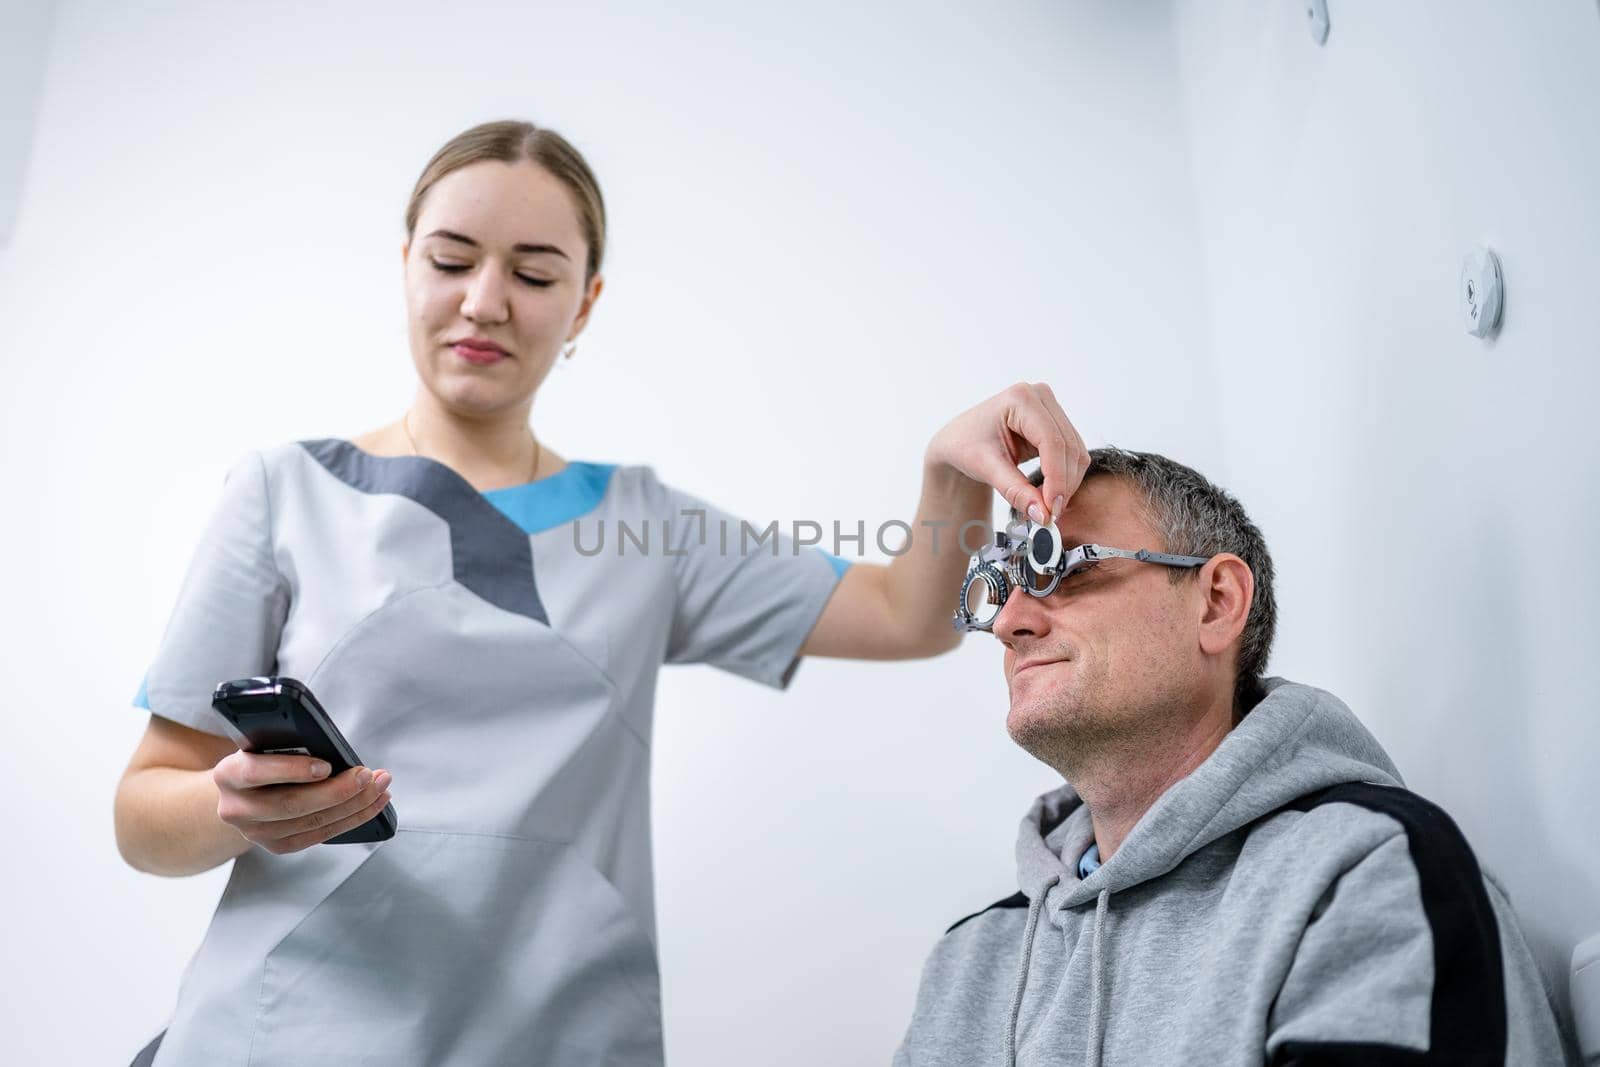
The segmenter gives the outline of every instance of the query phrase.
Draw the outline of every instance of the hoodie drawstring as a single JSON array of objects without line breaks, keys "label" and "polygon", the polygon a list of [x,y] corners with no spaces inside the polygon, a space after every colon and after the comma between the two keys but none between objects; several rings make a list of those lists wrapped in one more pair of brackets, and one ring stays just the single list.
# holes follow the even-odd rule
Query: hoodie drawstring
[{"label": "hoodie drawstring", "polygon": [[1016,1067],[1016,1054],[1017,1032],[1022,1002],[1030,965],[1034,939],[1043,902],[1049,891],[1059,880],[1059,876],[1053,876],[1046,880],[1031,900],[1008,1025],[1004,1034],[1005,1067]]},{"label": "hoodie drawstring", "polygon": [[1097,899],[1091,958],[1093,982],[1087,1063],[1092,1067],[1097,1067],[1102,1063],[1103,1043],[1103,1024],[1105,987],[1102,953],[1102,937],[1109,901],[1110,889],[1102,889]]}]

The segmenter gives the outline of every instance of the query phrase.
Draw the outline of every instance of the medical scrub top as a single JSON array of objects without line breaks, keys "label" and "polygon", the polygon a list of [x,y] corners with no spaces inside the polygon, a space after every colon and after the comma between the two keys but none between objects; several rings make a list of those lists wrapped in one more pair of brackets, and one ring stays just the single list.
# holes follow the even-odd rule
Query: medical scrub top
[{"label": "medical scrub top", "polygon": [[650,467],[572,463],[556,475],[521,486],[481,493],[448,467],[423,457],[375,457],[340,439],[285,444],[249,454],[232,469],[135,704],[199,731],[230,736],[209,698],[219,681],[279,673],[309,685],[366,765],[392,770],[399,834],[384,843],[316,846],[282,857],[256,847],[239,856],[203,942],[188,965],[156,1064],[348,1063],[660,1065],[663,1056],[652,886],[648,776],[654,690],[661,663],[705,662],[781,690],[791,680],[802,644],[843,572],[843,561],[738,519],[658,481]]}]

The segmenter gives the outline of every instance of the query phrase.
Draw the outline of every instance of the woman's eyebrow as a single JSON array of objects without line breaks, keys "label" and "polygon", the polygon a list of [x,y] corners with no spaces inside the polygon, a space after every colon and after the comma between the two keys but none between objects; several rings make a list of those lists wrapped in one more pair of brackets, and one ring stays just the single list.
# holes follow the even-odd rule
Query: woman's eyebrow
[{"label": "woman's eyebrow", "polygon": [[[519,254],[554,254],[570,260],[566,253],[560,248],[554,245],[544,244],[519,243],[513,247],[513,252]],[[478,242],[464,235],[444,229],[432,231],[427,237],[440,237],[465,244],[474,248],[480,247]]]}]

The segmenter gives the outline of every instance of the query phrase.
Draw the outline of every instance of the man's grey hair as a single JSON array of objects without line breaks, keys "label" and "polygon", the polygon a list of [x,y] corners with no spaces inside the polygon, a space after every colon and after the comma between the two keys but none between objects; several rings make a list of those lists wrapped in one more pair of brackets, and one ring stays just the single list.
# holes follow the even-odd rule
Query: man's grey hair
[{"label": "man's grey hair", "polygon": [[[1254,593],[1240,641],[1234,699],[1236,712],[1246,714],[1261,697],[1261,678],[1266,667],[1276,627],[1273,563],[1260,530],[1249,518],[1238,500],[1191,468],[1159,454],[1104,447],[1091,450],[1085,480],[1101,475],[1124,478],[1136,488],[1144,506],[1144,518],[1165,542],[1159,546],[1115,546],[1129,548],[1157,547],[1167,553],[1208,557],[1225,552],[1237,555],[1247,564],[1254,578]],[[1196,578],[1198,568],[1169,568],[1169,580],[1174,584]],[[1035,472],[1030,478],[1036,486],[1042,483],[1042,472]]]}]

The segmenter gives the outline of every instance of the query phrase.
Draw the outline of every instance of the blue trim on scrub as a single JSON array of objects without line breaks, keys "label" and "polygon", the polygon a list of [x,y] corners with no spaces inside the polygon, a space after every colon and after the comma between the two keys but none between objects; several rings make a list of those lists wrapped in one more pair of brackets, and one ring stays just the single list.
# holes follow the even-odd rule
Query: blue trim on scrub
[{"label": "blue trim on scrub", "polygon": [[851,561],[825,551],[819,548],[818,550],[827,558],[837,577],[842,577],[847,569],[851,566]]},{"label": "blue trim on scrub", "polygon": [[133,701],[133,706],[147,710],[151,710],[148,697],[148,680],[147,675],[141,682]]},{"label": "blue trim on scrub", "polygon": [[571,461],[562,471],[538,481],[482,492],[485,499],[527,534],[535,534],[573,521],[597,507],[604,497],[616,465]]}]

